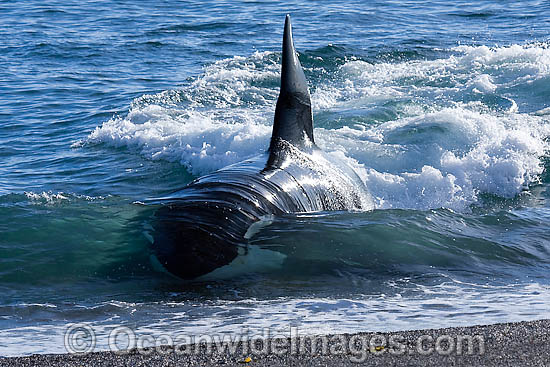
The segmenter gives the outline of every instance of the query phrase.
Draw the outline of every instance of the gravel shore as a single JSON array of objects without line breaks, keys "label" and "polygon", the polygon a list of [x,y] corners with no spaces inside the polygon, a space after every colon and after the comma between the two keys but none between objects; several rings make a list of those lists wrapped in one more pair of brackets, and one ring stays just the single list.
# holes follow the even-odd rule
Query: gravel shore
[{"label": "gravel shore", "polygon": [[497,324],[493,325],[381,333],[365,333],[264,340],[256,339],[243,343],[227,344],[200,344],[152,349],[136,349],[122,353],[98,352],[81,355],[70,354],[48,355],[34,355],[26,357],[0,358],[0,366],[200,366],[352,366],[357,365],[388,366],[546,366],[550,365],[550,320]]}]

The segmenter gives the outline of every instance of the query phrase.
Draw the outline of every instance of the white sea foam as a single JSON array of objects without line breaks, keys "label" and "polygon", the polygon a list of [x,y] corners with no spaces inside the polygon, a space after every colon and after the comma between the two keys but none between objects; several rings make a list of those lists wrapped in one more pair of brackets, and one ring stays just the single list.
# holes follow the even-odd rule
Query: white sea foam
[{"label": "white sea foam", "polygon": [[[504,197],[513,197],[536,181],[543,170],[542,159],[549,147],[544,138],[550,135],[548,114],[520,110],[509,88],[530,88],[530,84],[550,78],[550,50],[543,45],[515,46],[497,48],[461,46],[450,51],[451,55],[442,59],[373,64],[354,59],[342,65],[335,75],[311,89],[314,113],[348,111],[356,113],[387,104],[396,112],[396,117],[334,128],[329,124],[315,130],[317,143],[326,150],[345,154],[349,163],[356,168],[377,201],[377,208],[410,208],[423,209],[445,207],[461,210],[476,202],[480,193],[488,193]],[[276,98],[279,69],[277,55],[265,52],[255,54],[248,58],[238,57],[220,61],[205,68],[204,73],[180,91],[168,91],[154,95],[145,95],[135,100],[127,116],[113,118],[94,130],[85,142],[127,147],[148,158],[180,162],[196,175],[204,174],[262,152],[268,145]],[[489,105],[479,98],[484,95],[495,95],[505,107]]]},{"label": "white sea foam", "polygon": [[63,202],[74,200],[84,200],[88,201],[101,200],[105,199],[105,197],[101,196],[94,197],[85,195],[72,194],[61,192],[53,193],[55,192],[46,192],[44,191],[40,193],[32,192],[24,192],[24,194],[31,203],[38,204],[57,204]]},{"label": "white sea foam", "polygon": [[66,200],[69,200],[69,198],[66,194],[62,193],[58,193],[44,192],[40,193],[30,192],[25,192],[25,196],[30,200],[34,202],[43,202],[51,204],[54,203]]},{"label": "white sea foam", "polygon": [[542,120],[534,116],[518,114],[495,115],[477,112],[458,107],[388,122],[369,130],[344,128],[337,130],[319,130],[325,149],[334,150],[340,149],[364,167],[359,171],[377,202],[378,208],[413,208],[424,209],[442,207],[462,209],[475,202],[479,193],[489,193],[505,197],[513,197],[535,181],[543,170],[541,159],[548,147],[543,137],[550,135],[549,126]]},{"label": "white sea foam", "polygon": [[[547,306],[550,296],[550,289],[547,285],[530,282],[501,286],[481,284],[465,284],[459,281],[450,281],[434,286],[415,284],[414,280],[406,280],[407,285],[395,284],[394,289],[401,289],[401,293],[364,295],[341,299],[330,297],[282,297],[271,300],[251,299],[228,300],[222,299],[194,305],[192,301],[173,301],[140,303],[108,302],[95,307],[75,306],[80,314],[97,317],[97,313],[108,306],[109,317],[89,322],[96,337],[96,351],[109,350],[109,334],[117,327],[130,326],[138,338],[147,337],[165,341],[161,336],[170,336],[176,341],[183,336],[203,341],[205,336],[258,337],[291,337],[291,327],[301,336],[366,332],[384,332],[428,328],[470,326],[473,319],[482,324],[536,320],[550,317]],[[0,329],[0,337],[7,342],[0,344],[0,354],[4,356],[19,356],[37,353],[67,353],[63,340],[69,326],[64,322],[50,321],[37,325]],[[502,293],[507,295],[503,300]],[[45,312],[38,307],[38,311]]]},{"label": "white sea foam", "polygon": [[139,151],[145,156],[152,159],[162,159],[170,161],[177,161],[184,165],[194,174],[199,175],[204,174],[262,152],[267,147],[271,130],[269,126],[256,122],[262,118],[252,111],[234,111],[233,121],[228,120],[222,121],[207,113],[190,110],[176,116],[171,115],[165,108],[157,105],[150,105],[143,108],[134,109],[124,118],[116,117],[105,123],[90,134],[89,141],[96,142],[106,142],[114,146],[125,146]]},{"label": "white sea foam", "polygon": [[321,89],[313,94],[313,101],[318,108],[329,108],[343,104],[349,105],[350,101],[376,102],[401,98],[413,98],[429,105],[461,96],[470,91],[477,93],[493,93],[501,89],[533,83],[538,80],[547,80],[550,76],[550,49],[545,45],[531,45],[490,48],[485,46],[460,46],[451,50],[457,54],[446,58],[431,60],[414,60],[398,63],[379,63],[373,64],[360,60],[354,60],[342,65],[339,72],[344,76],[339,83]]}]

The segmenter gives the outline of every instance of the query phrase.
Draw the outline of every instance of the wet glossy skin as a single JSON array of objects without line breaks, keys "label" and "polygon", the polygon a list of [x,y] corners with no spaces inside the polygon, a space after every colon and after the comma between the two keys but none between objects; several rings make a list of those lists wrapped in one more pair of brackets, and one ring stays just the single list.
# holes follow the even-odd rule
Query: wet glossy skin
[{"label": "wet glossy skin", "polygon": [[183,278],[195,278],[231,262],[239,252],[247,252],[245,234],[250,226],[264,216],[291,213],[337,210],[367,210],[373,208],[370,196],[361,180],[349,166],[316,148],[307,153],[287,145],[278,157],[269,157],[278,161],[274,168],[265,167],[269,154],[262,155],[225,168],[200,178],[168,197],[154,200],[164,206],[155,215],[155,240],[153,248],[160,263],[173,274]]},{"label": "wet glossy skin", "polygon": [[153,248],[160,263],[172,273],[182,278],[194,278],[208,273],[231,262],[240,253],[246,252],[246,234],[251,225],[265,215],[338,210],[365,210],[374,207],[363,183],[352,169],[343,162],[317,148],[314,143],[311,103],[307,82],[294,47],[290,19],[287,14],[284,28],[280,94],[276,106],[272,136],[268,153],[225,168],[196,180],[186,187],[167,198],[157,200],[165,206],[156,213],[156,234]]}]

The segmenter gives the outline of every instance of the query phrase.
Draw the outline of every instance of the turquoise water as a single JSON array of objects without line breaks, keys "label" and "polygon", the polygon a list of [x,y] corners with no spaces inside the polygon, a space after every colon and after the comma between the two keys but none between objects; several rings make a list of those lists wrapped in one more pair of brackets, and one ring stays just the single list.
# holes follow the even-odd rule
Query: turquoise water
[{"label": "turquoise water", "polygon": [[[293,325],[305,333],[394,330],[548,318],[550,297],[550,193],[549,156],[550,116],[550,5],[541,1],[511,2],[358,2],[184,2],[166,1],[154,4],[103,1],[57,2],[0,2],[0,355],[64,352],[63,335],[68,323],[87,322],[98,332],[98,349],[106,349],[106,335],[115,326],[126,325],[146,333],[239,333],[244,326],[254,331],[268,326],[284,332]],[[363,213],[317,213],[278,218],[254,236],[250,246],[260,250],[257,261],[235,278],[183,283],[157,270],[151,262],[147,235],[153,207],[139,203],[177,190],[194,178],[266,150],[277,93],[282,27],[285,13],[292,13],[296,46],[310,84],[318,145],[352,164],[375,198],[376,210]]]}]

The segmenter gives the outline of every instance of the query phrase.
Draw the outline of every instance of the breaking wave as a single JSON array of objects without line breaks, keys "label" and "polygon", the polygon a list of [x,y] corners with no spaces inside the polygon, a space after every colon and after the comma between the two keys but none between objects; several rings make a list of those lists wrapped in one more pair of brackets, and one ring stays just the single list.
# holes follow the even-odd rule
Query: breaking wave
[{"label": "breaking wave", "polygon": [[[337,62],[329,57],[313,62],[306,52],[303,56],[305,70],[311,80],[320,80],[311,88],[318,145],[328,151],[343,152],[370,189],[378,208],[428,209],[445,207],[465,211],[473,204],[478,204],[482,193],[510,199],[537,183],[544,170],[544,157],[548,150],[549,120],[545,103],[550,97],[550,50],[545,43],[524,46],[514,45],[508,47],[460,46],[447,51],[447,57],[431,60],[413,60],[391,63],[345,58],[336,69],[332,66]],[[205,68],[203,73],[181,89],[143,96],[134,101],[126,117],[115,116],[93,131],[86,140],[76,144],[103,144],[114,147],[125,147],[150,159],[180,162],[194,175],[201,175],[263,152],[268,145],[274,108],[278,92],[279,53],[259,52],[247,58],[236,57],[219,61]],[[527,105],[521,98],[527,88],[537,96]]]}]

